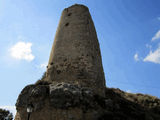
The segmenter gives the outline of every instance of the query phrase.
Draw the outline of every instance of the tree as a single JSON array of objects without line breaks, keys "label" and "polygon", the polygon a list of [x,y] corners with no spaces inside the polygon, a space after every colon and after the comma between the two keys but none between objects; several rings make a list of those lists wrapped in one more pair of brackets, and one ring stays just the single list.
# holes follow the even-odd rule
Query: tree
[{"label": "tree", "polygon": [[11,113],[7,110],[1,109],[0,107],[0,120],[13,120],[13,114]]}]

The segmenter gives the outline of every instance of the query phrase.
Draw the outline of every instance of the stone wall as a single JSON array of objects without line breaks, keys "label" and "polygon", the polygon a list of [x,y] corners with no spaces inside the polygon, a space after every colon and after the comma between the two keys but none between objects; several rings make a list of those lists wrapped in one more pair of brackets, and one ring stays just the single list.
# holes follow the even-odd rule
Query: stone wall
[{"label": "stone wall", "polygon": [[87,87],[93,88],[96,93],[99,94],[104,95],[105,81],[100,51],[99,45],[97,37],[95,28],[90,14],[88,8],[82,5],[74,5],[70,7],[65,9],[64,9],[59,23],[54,41],[54,42],[50,55],[47,72],[47,76],[46,80],[51,81],[55,83],[62,82],[68,82],[74,84],[78,84]]}]

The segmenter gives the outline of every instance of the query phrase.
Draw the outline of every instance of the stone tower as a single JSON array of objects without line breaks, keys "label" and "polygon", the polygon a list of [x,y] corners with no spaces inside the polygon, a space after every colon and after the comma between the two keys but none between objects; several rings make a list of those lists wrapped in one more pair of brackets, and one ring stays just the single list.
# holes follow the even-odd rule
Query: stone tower
[{"label": "stone tower", "polygon": [[[52,48],[48,64],[46,73],[41,80],[37,81],[35,84],[29,85],[24,88],[20,94],[17,100],[16,106],[17,112],[15,120],[27,120],[27,117],[30,117],[30,120],[100,120],[101,115],[102,117],[105,110],[105,81],[102,64],[100,50],[95,28],[92,20],[91,16],[87,7],[83,5],[77,5],[77,4],[63,10],[58,27]],[[32,106],[33,111],[30,114],[26,111],[29,105]]]},{"label": "stone tower", "polygon": [[97,37],[96,32],[91,16],[87,7],[82,5],[74,5],[70,7],[63,10],[61,18],[58,27],[50,55],[47,71],[47,76],[46,80],[54,83],[65,82],[73,84],[77,84],[86,87],[92,88],[97,94],[101,94],[102,95],[104,94],[105,82],[100,51],[99,45]]}]

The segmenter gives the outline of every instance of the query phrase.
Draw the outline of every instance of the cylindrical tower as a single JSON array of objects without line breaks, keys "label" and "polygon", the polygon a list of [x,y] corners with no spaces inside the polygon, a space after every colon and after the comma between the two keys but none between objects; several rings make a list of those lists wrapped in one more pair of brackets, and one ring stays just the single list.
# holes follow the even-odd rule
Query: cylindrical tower
[{"label": "cylindrical tower", "polygon": [[[47,71],[45,77],[34,84],[26,86],[21,92],[17,100],[16,105],[17,112],[15,120],[27,120],[27,118],[31,120],[100,120],[101,116],[103,116],[106,111],[105,106],[105,81],[102,64],[100,50],[98,41],[94,25],[88,9],[88,8],[82,5],[73,5],[63,11],[59,25],[56,34],[53,46],[51,52],[48,65]],[[27,109],[33,109],[29,111],[33,111],[27,113]]]},{"label": "cylindrical tower", "polygon": [[46,80],[54,83],[65,82],[73,84],[77,84],[82,86],[92,88],[96,94],[103,95],[104,95],[105,81],[103,69],[99,45],[94,24],[92,20],[91,16],[87,7],[82,5],[74,5],[70,7],[63,10],[59,24],[57,29],[56,34],[50,55],[46,76]]}]

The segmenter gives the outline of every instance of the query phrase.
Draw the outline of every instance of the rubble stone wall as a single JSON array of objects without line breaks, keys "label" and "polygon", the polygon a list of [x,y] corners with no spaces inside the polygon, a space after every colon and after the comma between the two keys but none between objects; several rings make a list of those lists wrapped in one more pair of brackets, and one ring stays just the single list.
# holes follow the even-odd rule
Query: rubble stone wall
[{"label": "rubble stone wall", "polygon": [[93,88],[97,94],[104,95],[105,83],[104,73],[103,70],[100,50],[96,32],[91,16],[87,7],[82,5],[74,5],[70,7],[65,9],[64,9],[57,29],[56,34],[54,41],[54,42],[50,55],[47,71],[47,76],[46,80],[48,81],[57,82],[69,82],[74,84],[78,84],[83,86]]}]

